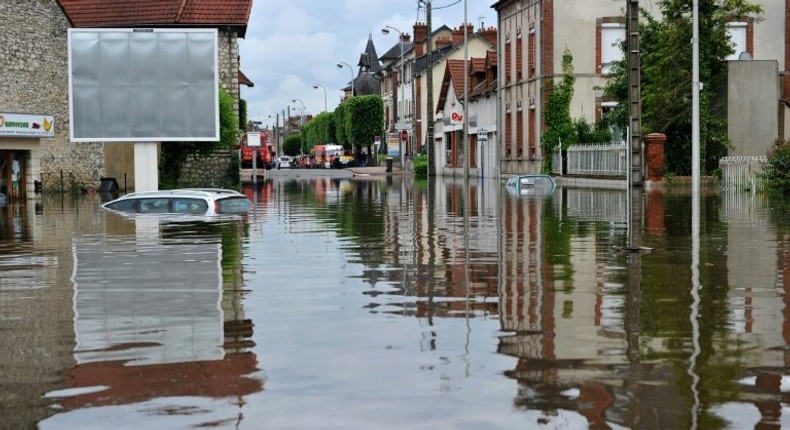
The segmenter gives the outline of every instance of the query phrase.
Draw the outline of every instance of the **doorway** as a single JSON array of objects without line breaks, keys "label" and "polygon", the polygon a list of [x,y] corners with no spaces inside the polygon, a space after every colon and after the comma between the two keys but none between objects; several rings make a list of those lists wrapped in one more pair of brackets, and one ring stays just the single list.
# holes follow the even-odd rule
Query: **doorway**
[{"label": "doorway", "polygon": [[6,197],[8,202],[26,199],[26,174],[25,170],[26,160],[26,153],[23,151],[0,151],[0,194]]}]

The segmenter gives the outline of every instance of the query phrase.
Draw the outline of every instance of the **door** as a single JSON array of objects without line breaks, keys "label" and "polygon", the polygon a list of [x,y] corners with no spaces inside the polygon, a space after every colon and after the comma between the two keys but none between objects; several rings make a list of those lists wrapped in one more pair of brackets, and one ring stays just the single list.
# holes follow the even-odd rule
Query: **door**
[{"label": "door", "polygon": [[25,153],[21,151],[0,151],[0,192],[6,197],[9,202],[24,199],[25,195],[26,174],[25,169]]}]

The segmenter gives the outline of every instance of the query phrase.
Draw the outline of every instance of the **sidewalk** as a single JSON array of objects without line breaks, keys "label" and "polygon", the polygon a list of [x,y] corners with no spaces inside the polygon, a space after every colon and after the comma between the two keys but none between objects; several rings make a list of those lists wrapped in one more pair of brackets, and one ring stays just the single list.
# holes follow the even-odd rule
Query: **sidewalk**
[{"label": "sidewalk", "polygon": [[402,169],[393,166],[392,172],[388,173],[385,166],[377,166],[373,167],[351,167],[345,169],[350,171],[356,175],[402,175],[405,173]]}]

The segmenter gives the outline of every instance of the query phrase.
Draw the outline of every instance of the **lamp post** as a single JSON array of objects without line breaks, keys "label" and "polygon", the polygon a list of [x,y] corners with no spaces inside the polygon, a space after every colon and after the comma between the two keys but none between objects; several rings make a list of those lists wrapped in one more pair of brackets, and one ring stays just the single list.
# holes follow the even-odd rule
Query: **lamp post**
[{"label": "lamp post", "polygon": [[319,88],[323,89],[324,95],[324,112],[327,112],[327,89],[324,85],[317,83],[313,85],[314,90]]},{"label": "lamp post", "polygon": [[299,102],[301,106],[300,125],[300,129],[304,124],[305,116],[305,112],[306,110],[304,102],[299,98],[293,98],[292,101],[294,103]]},{"label": "lamp post", "polygon": [[350,64],[343,62],[338,62],[337,64],[337,68],[340,69],[344,67],[344,66],[349,68],[351,75],[351,97],[355,97],[354,84],[354,73],[353,68]]},{"label": "lamp post", "polygon": [[[398,33],[400,44],[400,88],[401,96],[399,102],[405,107],[405,102],[404,89],[405,85],[404,64],[404,57],[403,34],[401,31],[394,27],[386,25],[381,31],[385,35],[389,34],[390,29]],[[401,166],[403,166],[404,161],[403,140],[399,138],[400,144],[400,158]],[[400,108],[397,104],[398,119],[403,116]]]}]

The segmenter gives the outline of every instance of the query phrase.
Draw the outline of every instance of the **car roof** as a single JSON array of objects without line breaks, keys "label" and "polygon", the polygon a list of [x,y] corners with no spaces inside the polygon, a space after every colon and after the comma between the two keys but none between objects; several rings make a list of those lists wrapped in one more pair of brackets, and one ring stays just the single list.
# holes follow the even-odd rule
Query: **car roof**
[{"label": "car roof", "polygon": [[120,199],[149,198],[176,197],[188,197],[213,199],[234,196],[244,196],[237,191],[233,190],[217,188],[182,188],[180,189],[163,190],[128,193],[118,198]]}]

